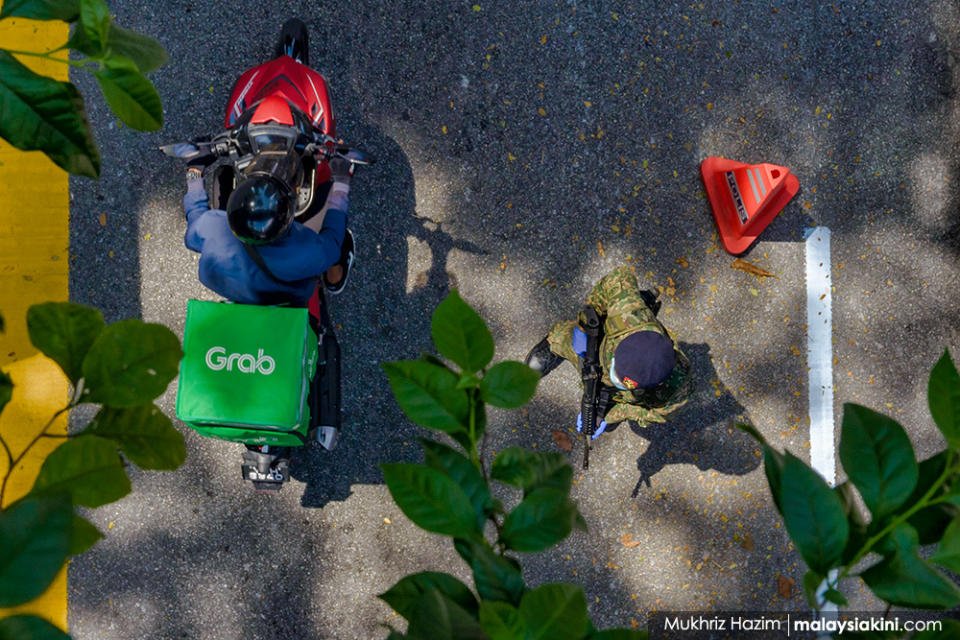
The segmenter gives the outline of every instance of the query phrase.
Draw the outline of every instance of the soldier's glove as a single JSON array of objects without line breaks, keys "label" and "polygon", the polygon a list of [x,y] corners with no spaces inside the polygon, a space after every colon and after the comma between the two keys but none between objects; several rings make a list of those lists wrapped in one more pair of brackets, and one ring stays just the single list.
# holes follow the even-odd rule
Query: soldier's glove
[{"label": "soldier's glove", "polygon": [[573,351],[579,356],[584,357],[587,349],[587,337],[580,327],[576,326],[573,331],[572,344]]},{"label": "soldier's glove", "polygon": [[[594,440],[600,436],[605,430],[608,425],[605,420],[601,419],[597,428],[591,437],[591,440]],[[582,413],[579,413],[577,419],[577,432],[581,433],[583,428],[582,421]]]}]

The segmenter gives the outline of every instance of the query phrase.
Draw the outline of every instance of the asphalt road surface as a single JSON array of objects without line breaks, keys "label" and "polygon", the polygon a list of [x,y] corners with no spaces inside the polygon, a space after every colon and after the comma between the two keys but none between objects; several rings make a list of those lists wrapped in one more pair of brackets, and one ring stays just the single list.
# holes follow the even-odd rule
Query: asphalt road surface
[{"label": "asphalt road surface", "polygon": [[[590,528],[552,550],[523,557],[526,582],[571,581],[584,585],[597,627],[644,625],[651,610],[804,610],[800,584],[804,569],[772,506],[757,449],[733,424],[749,421],[774,443],[805,457],[809,448],[803,235],[815,224],[832,230],[833,360],[838,425],[842,402],[859,402],[900,419],[922,458],[943,446],[925,405],[927,374],[946,346],[960,358],[960,220],[957,215],[960,12],[950,0],[812,2],[386,2],[362,0],[340,3],[273,1],[246,3],[112,1],[118,23],[158,38],[171,58],[153,77],[164,100],[166,124],[159,134],[139,134],[117,124],[88,78],[74,75],[87,100],[105,162],[101,180],[71,179],[71,299],[101,307],[108,320],[138,316],[181,332],[188,298],[217,299],[196,281],[197,260],[183,245],[183,166],[157,152],[157,145],[219,130],[231,84],[242,71],[268,58],[284,19],[298,15],[310,26],[312,64],[328,78],[342,138],[373,153],[379,162],[353,179],[350,217],[359,241],[359,269],[332,308],[344,354],[345,439],[333,455],[312,447],[295,458],[294,478],[278,496],[257,495],[239,476],[240,446],[201,438],[185,427],[189,458],[177,473],[133,473],[134,492],[90,516],[107,537],[69,567],[69,625],[75,638],[361,639],[386,637],[382,624],[403,621],[374,596],[415,570],[445,570],[470,579],[447,539],[419,531],[392,503],[377,464],[420,460],[419,429],[396,406],[378,363],[430,351],[429,313],[453,286],[485,317],[495,336],[498,359],[519,359],[556,321],[572,317],[595,281],[621,263],[635,266],[642,284],[663,288],[662,321],[680,338],[698,377],[696,397],[673,421],[636,432],[624,426],[598,439],[590,468],[572,490]],[[776,275],[762,279],[730,267],[733,259],[720,248],[698,170],[708,155],[787,166],[799,179],[800,191],[744,259]],[[568,365],[546,378],[527,409],[490,415],[488,454],[513,444],[556,451],[551,430],[571,431],[579,408],[576,375]],[[881,606],[859,582],[844,585],[855,610]],[[176,384],[160,401],[172,416]]]}]

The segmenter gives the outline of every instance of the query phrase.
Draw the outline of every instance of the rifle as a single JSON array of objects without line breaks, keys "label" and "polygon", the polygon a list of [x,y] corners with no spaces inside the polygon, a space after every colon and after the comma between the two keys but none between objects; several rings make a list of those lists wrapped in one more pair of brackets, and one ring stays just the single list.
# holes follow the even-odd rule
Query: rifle
[{"label": "rifle", "polygon": [[599,346],[602,339],[602,332],[603,326],[600,316],[592,306],[587,306],[579,313],[578,322],[581,329],[587,336],[587,345],[583,360],[581,371],[583,386],[583,394],[581,402],[581,417],[585,435],[585,446],[583,462],[583,469],[588,469],[592,437],[596,424],[598,399],[602,384],[602,371],[599,360]]}]

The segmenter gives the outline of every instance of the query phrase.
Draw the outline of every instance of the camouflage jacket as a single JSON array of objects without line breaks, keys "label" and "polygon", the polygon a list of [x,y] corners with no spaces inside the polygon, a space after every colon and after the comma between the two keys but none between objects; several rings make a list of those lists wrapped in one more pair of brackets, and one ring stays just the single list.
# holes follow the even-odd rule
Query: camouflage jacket
[{"label": "camouflage jacket", "polygon": [[[600,361],[603,372],[602,385],[611,394],[612,402],[603,419],[611,424],[627,420],[637,421],[642,427],[651,422],[665,422],[667,415],[686,403],[692,393],[693,387],[690,363],[679,347],[676,340],[656,318],[640,296],[638,281],[630,266],[621,266],[606,276],[594,287],[587,300],[587,304],[594,307],[604,318],[604,334],[600,347]],[[613,386],[609,373],[616,346],[628,335],[638,331],[655,331],[669,337],[673,343],[676,359],[676,365],[671,375],[666,381],[651,389],[620,390]],[[548,336],[551,351],[567,359],[580,371],[581,359],[573,350],[572,343],[573,331],[577,324],[576,320],[557,323]]]}]

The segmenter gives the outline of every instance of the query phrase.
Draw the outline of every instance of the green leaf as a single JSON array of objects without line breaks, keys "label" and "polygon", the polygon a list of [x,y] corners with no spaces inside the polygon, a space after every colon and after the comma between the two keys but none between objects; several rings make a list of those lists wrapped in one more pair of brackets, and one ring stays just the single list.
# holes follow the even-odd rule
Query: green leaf
[{"label": "green leaf", "polygon": [[71,640],[69,635],[45,619],[32,615],[18,615],[0,620],[0,640]]},{"label": "green leaf", "polygon": [[960,591],[955,584],[918,555],[918,540],[916,531],[908,525],[900,524],[890,535],[890,541],[894,551],[881,561],[861,573],[861,577],[875,595],[893,605],[921,609],[948,609],[960,605]]},{"label": "green leaf", "polygon": [[487,640],[476,618],[438,590],[429,589],[420,598],[411,616],[406,637],[418,640]]},{"label": "green leaf", "polygon": [[492,334],[480,316],[461,298],[456,290],[451,290],[447,298],[438,305],[432,316],[431,331],[434,343],[439,352],[467,372],[476,372],[486,367],[492,359],[494,352],[494,344]]},{"label": "green leaf", "polygon": [[120,447],[127,458],[142,469],[157,470],[173,470],[178,468],[186,459],[186,449],[183,436],[173,425],[170,419],[155,405],[151,404],[126,409],[102,408],[82,433],[96,435],[114,440]]},{"label": "green leaf", "polygon": [[[911,515],[907,522],[918,532],[920,546],[938,543],[952,519],[953,515],[950,506],[946,504],[937,504],[922,509]],[[949,450],[944,450],[939,453],[924,460],[919,463],[918,481],[912,494],[894,514],[899,515],[911,508],[922,499],[943,474],[947,461]],[[936,499],[944,494],[945,488],[949,486],[949,479],[944,487],[936,491],[931,497]]]},{"label": "green leaf", "polygon": [[918,477],[918,466],[910,440],[903,428],[898,422],[886,416],[856,404],[848,403],[844,407],[839,453],[844,469],[859,491],[865,503],[875,519],[879,519],[895,510],[904,503],[914,490]]},{"label": "green leaf", "polygon": [[849,536],[840,560],[840,565],[846,565],[856,556],[867,538],[868,524],[862,516],[856,501],[856,490],[849,481],[845,481],[831,489],[840,499],[849,527]]},{"label": "green leaf", "polygon": [[445,573],[435,572],[422,572],[404,577],[386,592],[377,596],[382,599],[404,618],[410,620],[419,601],[426,592],[432,589],[440,592],[467,611],[475,614],[479,608],[475,597],[468,587],[455,577]]},{"label": "green leaf", "polygon": [[157,69],[168,61],[168,56],[163,46],[152,38],[121,27],[114,23],[110,27],[107,44],[110,52],[114,55],[130,59],[135,63],[140,72],[148,73]]},{"label": "green leaf", "polygon": [[472,506],[464,490],[444,473],[422,465],[403,463],[381,464],[386,483],[395,502],[408,518],[420,527],[430,532],[457,537],[468,538],[480,535]]},{"label": "green leaf", "polygon": [[6,51],[0,50],[0,135],[16,148],[26,151],[41,150],[56,164],[69,173],[97,178],[100,170],[100,156],[89,124],[83,98],[72,84],[36,74],[18,61]]},{"label": "green leaf", "polygon": [[565,539],[572,531],[578,512],[575,503],[569,499],[567,493],[554,489],[536,489],[523,499],[505,518],[499,538],[511,549],[524,552],[533,552],[542,551]]},{"label": "green leaf", "polygon": [[96,52],[90,55],[99,56],[106,47],[111,21],[109,9],[103,0],[80,0],[80,20],[77,28],[83,31],[86,41],[90,43]]},{"label": "green leaf", "polygon": [[506,602],[491,602],[485,601],[480,604],[479,617],[480,625],[490,640],[523,640],[526,630],[524,622],[518,610]]},{"label": "green leaf", "polygon": [[74,513],[70,533],[70,538],[69,555],[78,555],[86,551],[103,538],[103,534],[92,524],[84,518]]},{"label": "green leaf", "polygon": [[134,62],[128,59],[117,56],[107,60],[104,67],[94,72],[106,101],[112,110],[123,123],[138,131],[156,131],[162,127],[163,117],[163,110],[160,96],[151,81],[141,74]]},{"label": "green leaf", "polygon": [[522,362],[506,361],[495,365],[488,370],[481,381],[480,386],[481,399],[494,406],[505,409],[515,409],[523,406],[534,396],[538,382],[541,378],[540,374]]},{"label": "green leaf", "polygon": [[535,452],[519,447],[510,447],[499,453],[494,460],[491,469],[491,477],[507,484],[521,488],[527,493],[538,488],[553,488],[568,493],[572,482],[573,470],[564,455],[556,452],[544,453]]},{"label": "green leaf", "polygon": [[817,591],[824,580],[823,576],[812,570],[808,570],[804,575],[802,581],[802,587],[807,602],[811,609],[819,609],[821,604],[817,602]]},{"label": "green leaf", "polygon": [[466,431],[469,423],[469,399],[466,391],[457,388],[458,378],[453,372],[422,360],[387,362],[380,364],[387,375],[396,400],[409,419],[419,425],[453,434],[459,432]]},{"label": "green leaf", "polygon": [[63,491],[71,494],[74,504],[93,508],[118,500],[130,492],[131,486],[117,451],[117,445],[113,441],[91,435],[84,435],[66,441],[51,453],[44,461],[32,490],[33,494]]},{"label": "green leaf", "polygon": [[60,366],[74,386],[82,376],[82,363],[91,346],[106,326],[100,311],[80,304],[65,302],[50,302],[31,306],[27,312],[27,327],[31,343]]},{"label": "green leaf", "polygon": [[527,626],[526,640],[580,640],[586,633],[588,622],[586,600],[582,588],[576,585],[559,583],[543,585],[525,594],[520,602],[519,611]]},{"label": "green leaf", "polygon": [[849,602],[840,591],[831,588],[826,590],[824,593],[825,600],[838,605],[839,606],[849,606]]},{"label": "green leaf", "polygon": [[957,516],[946,529],[940,542],[937,551],[930,559],[934,563],[955,573],[960,573],[960,516]]},{"label": "green leaf", "polygon": [[477,521],[477,530],[482,531],[489,511],[493,507],[492,498],[489,487],[483,476],[470,460],[452,448],[438,442],[426,439],[420,439],[425,451],[425,462],[431,467],[445,473],[458,485],[463,489],[472,504]]},{"label": "green leaf", "polygon": [[0,11],[0,19],[11,17],[16,17],[40,20],[60,20],[66,22],[72,22],[78,18],[80,13],[80,0],[5,0]]},{"label": "green leaf", "polygon": [[938,544],[952,520],[956,510],[948,505],[944,504],[937,504],[922,509],[910,516],[907,523],[917,531],[920,545]]},{"label": "green leaf", "polygon": [[[475,442],[479,442],[483,437],[486,427],[487,420],[486,415],[486,407],[485,403],[479,400],[475,394],[473,404],[472,402],[475,437]],[[469,449],[466,445],[464,449]]]},{"label": "green leaf", "polygon": [[589,636],[587,640],[649,640],[649,632],[645,630],[612,629],[597,632]]},{"label": "green leaf", "polygon": [[764,472],[771,490],[771,494],[776,508],[783,515],[783,510],[780,497],[781,491],[784,460],[783,454],[768,446],[764,447]]},{"label": "green leaf", "polygon": [[82,369],[88,391],[83,400],[87,402],[99,402],[114,408],[125,408],[149,404],[166,390],[167,386],[177,375],[180,360],[183,354],[177,337],[167,328],[158,324],[148,324],[136,319],[118,321],[108,326],[95,341],[83,362]]},{"label": "green leaf", "polygon": [[849,528],[840,498],[834,493],[819,474],[788,452],[784,457],[780,491],[780,501],[783,517],[788,533],[797,547],[808,567],[823,575],[838,562],[848,538]]},{"label": "green leaf", "polygon": [[12,397],[14,385],[9,375],[1,370],[0,371],[0,413],[1,413]]},{"label": "green leaf", "polygon": [[931,413],[936,424],[945,437],[951,449],[956,450],[960,449],[960,375],[951,359],[949,351],[945,351],[931,372],[928,387],[928,400]]},{"label": "green leaf", "polygon": [[736,427],[753,437],[757,442],[765,447],[768,445],[763,435],[752,425],[744,423],[737,423]]},{"label": "green leaf", "polygon": [[496,554],[486,542],[474,542],[458,541],[456,545],[458,551],[471,567],[477,592],[483,601],[497,601],[518,605],[525,589],[522,573],[518,563],[510,558]]},{"label": "green leaf", "polygon": [[66,559],[70,541],[70,529],[72,514],[72,507],[69,497],[61,492],[42,496],[28,496],[0,512],[0,607],[11,607],[30,601],[44,592],[59,572]]}]

